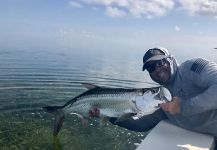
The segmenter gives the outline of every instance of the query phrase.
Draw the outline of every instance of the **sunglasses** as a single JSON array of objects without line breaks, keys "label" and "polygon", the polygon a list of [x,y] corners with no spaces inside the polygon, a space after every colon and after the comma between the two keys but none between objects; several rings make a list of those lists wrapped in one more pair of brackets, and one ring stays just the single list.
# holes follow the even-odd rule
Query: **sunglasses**
[{"label": "sunglasses", "polygon": [[148,64],[146,68],[149,73],[155,72],[154,71],[158,68],[164,66],[166,63],[166,59],[162,59],[162,60],[155,61],[154,63]]}]

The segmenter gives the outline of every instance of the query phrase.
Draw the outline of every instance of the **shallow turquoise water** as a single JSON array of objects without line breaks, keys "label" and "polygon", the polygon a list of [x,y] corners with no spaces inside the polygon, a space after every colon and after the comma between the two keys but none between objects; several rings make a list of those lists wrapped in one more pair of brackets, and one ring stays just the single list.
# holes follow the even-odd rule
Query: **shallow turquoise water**
[{"label": "shallow turquoise water", "polygon": [[109,124],[100,125],[98,120],[91,119],[87,128],[83,128],[79,119],[75,116],[69,115],[67,116],[62,129],[57,140],[52,138],[52,130],[53,116],[42,111],[42,107],[46,105],[62,105],[69,100],[86,90],[80,83],[84,82],[111,87],[117,87],[134,88],[153,86],[153,83],[149,83],[148,76],[141,71],[141,55],[137,54],[107,53],[103,52],[97,53],[80,53],[75,51],[61,52],[35,51],[6,51],[2,50],[0,53],[0,103],[1,118],[0,127],[0,143],[1,149],[66,149],[64,150],[79,149],[83,150],[92,149],[99,150],[104,149],[127,150],[132,150],[136,148],[137,143],[144,139],[145,133],[140,133],[131,131]]}]

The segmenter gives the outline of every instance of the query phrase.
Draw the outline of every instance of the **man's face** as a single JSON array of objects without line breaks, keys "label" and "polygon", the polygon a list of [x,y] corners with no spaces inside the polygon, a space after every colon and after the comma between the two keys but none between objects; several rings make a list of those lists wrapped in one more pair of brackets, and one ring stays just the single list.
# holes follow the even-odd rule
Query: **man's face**
[{"label": "man's face", "polygon": [[169,62],[167,60],[163,59],[164,60],[153,61],[148,64],[150,68],[153,68],[151,69],[147,69],[149,72],[151,78],[156,82],[162,85],[164,85],[168,83],[171,77],[171,70]]}]

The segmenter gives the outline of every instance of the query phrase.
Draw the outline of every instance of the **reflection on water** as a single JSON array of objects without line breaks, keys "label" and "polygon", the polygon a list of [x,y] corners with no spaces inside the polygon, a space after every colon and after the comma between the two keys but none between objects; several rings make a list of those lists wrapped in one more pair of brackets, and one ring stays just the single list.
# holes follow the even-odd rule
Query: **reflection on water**
[{"label": "reflection on water", "polygon": [[135,149],[135,143],[139,143],[144,137],[144,133],[140,133],[132,132],[122,128],[109,124],[100,126],[98,120],[90,120],[88,128],[82,128],[80,120],[75,116],[67,116],[59,136],[59,141],[56,139],[52,139],[52,132],[51,128],[53,120],[52,116],[43,112],[41,108],[46,105],[61,105],[82,92],[86,90],[80,83],[84,82],[111,87],[126,87],[124,88],[151,86],[152,84],[147,84],[146,76],[141,71],[141,56],[137,55],[117,54],[90,53],[86,54],[70,52],[18,51],[0,51],[0,109],[1,113],[0,132],[0,144],[2,149],[54,149],[55,145],[60,148],[65,149],[79,149],[83,150],[90,149],[115,149],[119,150]]}]

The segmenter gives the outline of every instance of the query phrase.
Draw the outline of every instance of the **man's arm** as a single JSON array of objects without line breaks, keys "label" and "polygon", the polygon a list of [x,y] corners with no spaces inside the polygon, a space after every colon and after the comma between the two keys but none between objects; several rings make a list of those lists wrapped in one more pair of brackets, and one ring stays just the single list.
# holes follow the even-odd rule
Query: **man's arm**
[{"label": "man's arm", "polygon": [[[193,69],[191,71],[187,66],[186,72],[189,72],[188,77],[192,82],[193,84],[199,88],[204,89],[204,91],[200,94],[192,98],[182,100],[182,98],[180,97],[173,97],[171,102],[161,104],[161,108],[165,111],[166,111],[174,115],[179,114],[186,115],[192,115],[204,112],[211,110],[217,109],[217,64],[213,63],[208,63],[208,61],[204,61],[201,59],[199,60],[204,63],[199,63],[196,65],[202,65],[202,67],[200,66],[195,66],[199,68],[195,68],[194,64],[189,68]],[[185,80],[182,82],[186,82]]]},{"label": "man's arm", "polygon": [[111,118],[110,121],[112,124],[117,125],[121,127],[123,127],[129,130],[140,132],[144,132],[149,130],[156,126],[161,120],[167,119],[167,118],[164,112],[160,109],[157,110],[153,113],[152,114],[146,115],[138,119],[134,120],[133,118],[127,119],[127,120],[115,123],[116,119],[117,118]]},{"label": "man's arm", "polygon": [[[120,122],[116,122],[116,119],[118,118],[111,117],[109,120],[112,124],[117,125],[121,127],[125,128],[129,130],[140,132],[144,132],[149,130],[153,128],[155,126],[162,120],[167,119],[166,115],[164,113],[161,109],[159,109],[153,113],[149,115],[146,115],[140,118],[135,120],[132,118],[130,118],[126,120]],[[96,108],[91,109],[89,112],[90,117],[99,117],[100,115],[100,110]]]},{"label": "man's arm", "polygon": [[[195,63],[191,66],[191,69],[189,74],[189,78],[192,80],[193,84],[199,88],[204,89],[204,91],[200,94],[192,98],[184,100],[180,100],[180,111],[182,115],[192,115],[208,111],[217,109],[217,64],[210,62],[206,61],[203,62],[205,63],[198,63],[197,66],[193,66]],[[202,60],[201,58],[200,62]],[[195,69],[194,67],[195,67],[197,68]],[[201,66],[198,65],[203,65]]]}]

